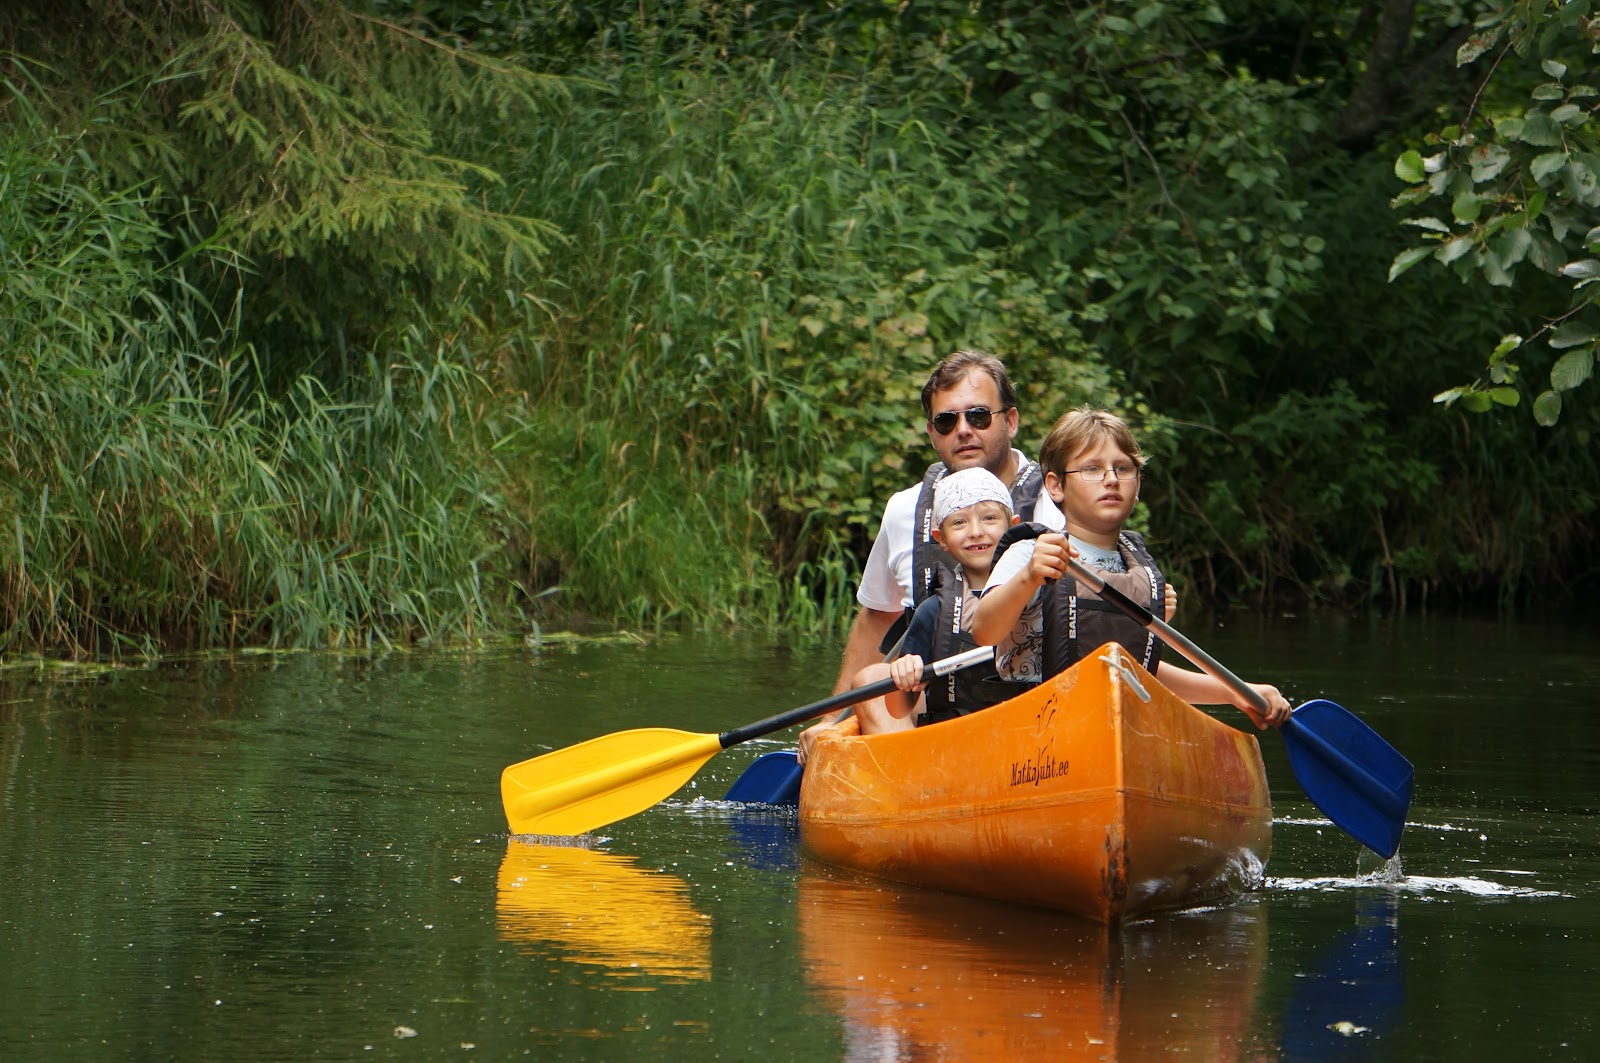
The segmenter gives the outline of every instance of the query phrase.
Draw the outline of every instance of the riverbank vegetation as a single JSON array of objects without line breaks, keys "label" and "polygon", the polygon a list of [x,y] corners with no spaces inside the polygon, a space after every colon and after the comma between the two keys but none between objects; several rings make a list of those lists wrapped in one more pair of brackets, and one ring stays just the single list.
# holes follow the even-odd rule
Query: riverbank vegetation
[{"label": "riverbank vegetation", "polygon": [[[935,359],[963,345],[996,350],[1019,382],[1027,449],[1067,407],[1091,400],[1129,415],[1153,456],[1142,521],[1191,601],[1225,608],[1520,606],[1570,595],[1592,568],[1595,414],[1569,363],[1554,428],[1528,415],[1550,363],[1586,341],[1516,351],[1521,368],[1433,402],[1513,329],[1535,336],[1581,276],[1522,268],[1512,284],[1480,282],[1508,222],[1485,234],[1466,284],[1444,270],[1392,269],[1412,242],[1391,202],[1427,165],[1404,154],[1468,104],[1502,118],[1549,78],[1544,53],[1504,61],[1491,101],[1453,57],[1472,29],[1469,8],[1415,11],[1399,39],[1353,4],[1325,13],[1190,0],[1060,8],[947,0],[913,5],[366,2],[338,4],[102,0],[66,8],[26,2],[0,31],[0,183],[0,649],[105,654],[200,646],[401,643],[528,633],[543,624],[678,624],[837,632],[884,500],[929,461],[916,393]],[[1545,42],[1585,70],[1583,29]],[[1589,123],[1570,120],[1572,166],[1588,166]],[[1588,188],[1573,170],[1564,209],[1580,212]]]}]

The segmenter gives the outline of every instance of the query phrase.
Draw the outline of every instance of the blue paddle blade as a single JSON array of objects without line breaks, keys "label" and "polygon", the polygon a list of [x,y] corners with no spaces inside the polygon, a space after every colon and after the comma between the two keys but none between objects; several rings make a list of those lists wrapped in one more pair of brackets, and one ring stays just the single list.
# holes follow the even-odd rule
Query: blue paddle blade
[{"label": "blue paddle blade", "polygon": [[1296,708],[1280,730],[1287,747],[1291,767],[1303,790],[1330,820],[1362,844],[1387,859],[1396,853],[1412,796],[1413,768],[1409,761],[1351,712],[1332,702],[1318,699]]},{"label": "blue paddle blade", "polygon": [[797,805],[803,771],[794,751],[782,750],[764,754],[749,765],[730,788],[725,797],[728,801],[777,805]]}]

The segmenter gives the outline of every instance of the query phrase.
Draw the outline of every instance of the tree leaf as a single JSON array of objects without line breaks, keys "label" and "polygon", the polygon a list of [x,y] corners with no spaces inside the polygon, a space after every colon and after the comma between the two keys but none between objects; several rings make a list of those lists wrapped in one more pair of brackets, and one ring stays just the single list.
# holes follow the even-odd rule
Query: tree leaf
[{"label": "tree leaf", "polygon": [[1472,249],[1475,242],[1474,238],[1467,236],[1461,236],[1446,242],[1437,251],[1436,256],[1439,261],[1447,265],[1455,261]]},{"label": "tree leaf", "polygon": [[1563,124],[1576,124],[1587,120],[1587,112],[1577,104],[1568,103],[1553,109],[1550,113],[1550,117],[1553,121]]},{"label": "tree leaf", "polygon": [[1432,217],[1420,217],[1403,220],[1402,224],[1437,232],[1448,234],[1451,230],[1448,224]]},{"label": "tree leaf", "polygon": [[1541,154],[1534,158],[1529,168],[1534,179],[1542,185],[1546,178],[1559,171],[1566,165],[1568,157],[1564,151],[1555,151]]},{"label": "tree leaf", "polygon": [[1564,87],[1558,82],[1551,82],[1537,86],[1532,90],[1531,97],[1536,100],[1545,101],[1564,99],[1566,95]]},{"label": "tree leaf", "polygon": [[1595,329],[1582,322],[1566,321],[1555,330],[1547,342],[1553,349],[1564,349],[1590,343],[1598,337]]},{"label": "tree leaf", "polygon": [[1134,20],[1141,29],[1146,29],[1167,14],[1165,5],[1158,3],[1146,3],[1141,5],[1134,11]]},{"label": "tree leaf", "polygon": [[1561,245],[1547,234],[1541,231],[1534,234],[1534,242],[1529,254],[1530,261],[1541,271],[1554,275],[1558,275],[1565,260],[1565,253]]},{"label": "tree leaf", "polygon": [[1491,389],[1486,393],[1492,401],[1500,406],[1515,407],[1520,403],[1520,395],[1514,387],[1503,386]]},{"label": "tree leaf", "polygon": [[1515,334],[1508,334],[1503,336],[1490,356],[1489,361],[1491,365],[1502,361],[1506,355],[1520,347],[1523,341],[1523,336]]},{"label": "tree leaf", "polygon": [[1402,153],[1396,161],[1394,167],[1395,176],[1408,183],[1416,184],[1426,180],[1426,170],[1421,153],[1413,149]]},{"label": "tree leaf", "polygon": [[1494,250],[1503,267],[1509,270],[1521,262],[1526,256],[1533,242],[1531,233],[1524,227],[1519,226],[1508,230],[1494,241]]},{"label": "tree leaf", "polygon": [[1503,265],[1498,255],[1489,251],[1479,253],[1478,260],[1479,270],[1490,285],[1501,287],[1509,287],[1512,283],[1512,277]]},{"label": "tree leaf", "polygon": [[1568,262],[1561,269],[1561,275],[1576,279],[1587,279],[1600,276],[1600,260],[1590,259]]},{"label": "tree leaf", "polygon": [[1539,396],[1534,405],[1534,414],[1536,422],[1541,425],[1547,427],[1553,426],[1558,420],[1561,412],[1562,402],[1560,395],[1553,391],[1546,391]]},{"label": "tree leaf", "polygon": [[[1510,151],[1498,144],[1490,144],[1478,147],[1470,154],[1471,178],[1474,183],[1482,183],[1498,176],[1504,169],[1511,159]],[[1501,136],[1507,135],[1502,131]]]},{"label": "tree leaf", "polygon": [[1433,253],[1433,249],[1429,247],[1413,247],[1399,253],[1392,262],[1387,279],[1392,282],[1407,270]]},{"label": "tree leaf", "polygon": [[1593,371],[1594,351],[1592,346],[1569,351],[1558,359],[1552,367],[1550,377],[1552,390],[1567,391],[1577,387],[1589,379]]},{"label": "tree leaf", "polygon": [[1452,213],[1456,220],[1469,224],[1475,222],[1481,214],[1483,206],[1483,199],[1475,194],[1471,193],[1464,193],[1457,196],[1452,205]]},{"label": "tree leaf", "polygon": [[1417,204],[1431,197],[1432,192],[1426,183],[1409,187],[1398,194],[1390,201],[1391,206],[1397,209]]},{"label": "tree leaf", "polygon": [[1503,31],[1503,24],[1496,24],[1494,27],[1474,34],[1457,49],[1456,60],[1458,66],[1464,66],[1474,61],[1494,46],[1498,41]]},{"label": "tree leaf", "polygon": [[1534,113],[1526,116],[1517,139],[1532,146],[1551,147],[1557,146],[1561,143],[1559,126],[1548,114]]},{"label": "tree leaf", "polygon": [[1546,59],[1540,65],[1542,70],[1549,76],[1559,80],[1565,77],[1568,68],[1565,64],[1553,59]]}]

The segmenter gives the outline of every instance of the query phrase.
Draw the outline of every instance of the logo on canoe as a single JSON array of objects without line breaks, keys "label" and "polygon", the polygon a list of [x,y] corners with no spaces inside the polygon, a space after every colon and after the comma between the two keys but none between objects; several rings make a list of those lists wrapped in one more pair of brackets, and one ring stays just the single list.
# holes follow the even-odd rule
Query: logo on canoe
[{"label": "logo on canoe", "polygon": [[1030,785],[1036,786],[1048,780],[1059,777],[1064,777],[1068,772],[1068,761],[1064,759],[1058,761],[1051,753],[1041,751],[1038,755],[1027,760],[1014,762],[1011,769],[1011,787]]}]

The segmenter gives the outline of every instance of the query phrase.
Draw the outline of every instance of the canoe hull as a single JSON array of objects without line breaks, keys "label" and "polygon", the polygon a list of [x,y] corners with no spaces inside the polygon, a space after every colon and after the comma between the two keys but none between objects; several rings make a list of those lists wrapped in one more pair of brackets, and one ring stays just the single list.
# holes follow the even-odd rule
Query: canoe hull
[{"label": "canoe hull", "polygon": [[963,718],[908,732],[863,737],[840,730],[820,736],[805,771],[799,813],[802,848],[816,859],[897,881],[1064,911],[1111,924],[1159,910],[1210,903],[1259,885],[1270,850],[1270,799],[1256,739],[1214,719],[1172,695],[1119,649],[1108,645],[1056,678],[1010,701]]}]

